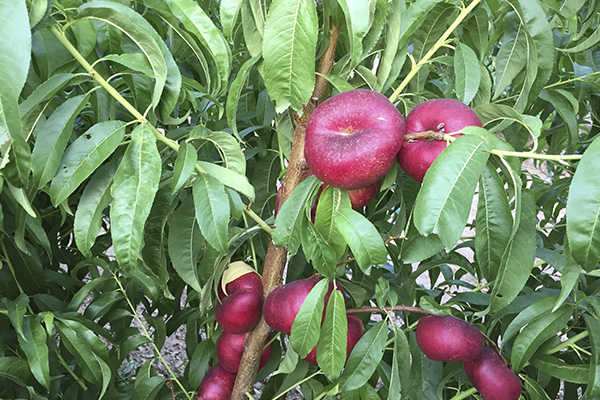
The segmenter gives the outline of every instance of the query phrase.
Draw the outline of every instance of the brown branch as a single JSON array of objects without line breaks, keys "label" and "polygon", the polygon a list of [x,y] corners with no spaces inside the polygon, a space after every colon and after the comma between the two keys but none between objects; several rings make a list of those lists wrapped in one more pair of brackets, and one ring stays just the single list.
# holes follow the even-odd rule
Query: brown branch
[{"label": "brown branch", "polygon": [[[311,102],[303,107],[303,115],[297,119],[297,125],[293,136],[292,145],[288,168],[285,175],[281,200],[281,205],[285,202],[293,190],[306,176],[309,169],[304,156],[304,141],[306,124],[313,110],[322,99],[325,93],[327,82],[320,74],[327,74],[331,72],[333,66],[335,50],[339,33],[339,25],[335,35],[333,24],[328,48],[320,60],[318,69],[319,73],[316,77],[316,83]],[[257,325],[250,333],[246,341],[243,354],[231,397],[232,400],[247,400],[247,393],[251,392],[258,369],[260,357],[264,345],[269,338],[270,328],[262,316]],[[264,298],[277,287],[282,284],[284,270],[287,260],[287,248],[277,248],[271,241],[266,253],[262,279]]]}]

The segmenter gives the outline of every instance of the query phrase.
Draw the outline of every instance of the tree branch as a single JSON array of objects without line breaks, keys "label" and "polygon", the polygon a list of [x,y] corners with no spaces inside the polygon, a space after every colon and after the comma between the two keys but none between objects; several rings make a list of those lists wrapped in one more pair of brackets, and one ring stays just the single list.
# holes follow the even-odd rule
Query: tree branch
[{"label": "tree branch", "polygon": [[[297,118],[297,125],[293,136],[291,153],[288,168],[285,175],[281,200],[281,205],[285,202],[293,190],[306,176],[309,169],[304,156],[304,140],[307,121],[314,109],[324,96],[328,81],[321,75],[330,73],[333,67],[335,51],[339,34],[340,26],[335,26],[332,22],[329,45],[319,63],[315,86],[311,102],[303,107],[303,115]],[[246,341],[236,380],[231,397],[232,400],[244,400],[248,398],[247,393],[251,392],[258,369],[261,353],[271,330],[262,315],[257,325],[250,333]],[[264,299],[273,290],[282,284],[284,271],[287,260],[287,248],[277,248],[271,241],[266,253],[262,279]]]}]

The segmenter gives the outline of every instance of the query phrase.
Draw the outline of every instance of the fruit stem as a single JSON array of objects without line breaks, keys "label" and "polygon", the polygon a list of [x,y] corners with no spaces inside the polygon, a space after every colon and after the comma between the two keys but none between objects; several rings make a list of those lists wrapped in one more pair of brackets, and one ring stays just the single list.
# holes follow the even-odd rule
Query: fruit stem
[{"label": "fruit stem", "polygon": [[482,332],[481,332],[484,337],[489,344],[494,348],[496,352],[503,362],[504,364],[508,366],[509,365],[507,360],[506,359],[502,354],[499,348],[494,341],[485,334]]},{"label": "fruit stem", "polygon": [[397,100],[400,94],[412,79],[424,65],[426,65],[436,52],[440,48],[446,44],[446,41],[456,28],[481,1],[482,0],[473,0],[468,6],[462,9],[455,21],[451,24],[437,41],[418,63],[414,65],[398,87],[388,99],[393,103]]},{"label": "fruit stem", "polygon": [[[179,144],[175,141],[167,137],[162,133],[152,124],[146,120],[145,116],[141,113],[96,71],[93,67],[69,41],[63,31],[55,25],[49,28],[50,31],[71,54],[88,73],[91,78],[95,81],[103,88],[135,118],[141,123],[147,124],[154,134],[156,139],[166,145],[174,151],[179,152]],[[271,227],[247,206],[243,209],[258,225],[270,235],[272,231]],[[194,169],[200,174],[207,173],[197,163]]]},{"label": "fruit stem", "polygon": [[363,307],[347,309],[346,312],[348,314],[371,313],[375,313],[386,314],[393,311],[402,311],[415,312],[420,313],[425,315],[429,315],[429,313],[423,309],[419,307],[400,305],[394,306],[388,306],[384,309],[377,307],[363,306]]},{"label": "fruit stem", "polygon": [[490,153],[500,156],[510,156],[526,158],[545,160],[555,161],[559,162],[565,160],[577,160],[581,159],[584,155],[556,155],[540,154],[532,152],[527,152],[507,151],[503,150],[493,149]]},{"label": "fruit stem", "polygon": [[474,386],[466,391],[460,393],[450,399],[451,400],[462,400],[467,398],[476,393],[477,393],[477,390]]},{"label": "fruit stem", "polygon": [[558,352],[565,348],[570,346],[577,342],[578,341],[583,339],[589,336],[589,331],[585,330],[578,334],[565,341],[554,347],[545,352],[545,354],[550,355]]},{"label": "fruit stem", "polygon": [[445,133],[441,132],[432,131],[419,132],[407,134],[404,135],[404,141],[410,141],[415,140],[426,139],[445,140]]}]

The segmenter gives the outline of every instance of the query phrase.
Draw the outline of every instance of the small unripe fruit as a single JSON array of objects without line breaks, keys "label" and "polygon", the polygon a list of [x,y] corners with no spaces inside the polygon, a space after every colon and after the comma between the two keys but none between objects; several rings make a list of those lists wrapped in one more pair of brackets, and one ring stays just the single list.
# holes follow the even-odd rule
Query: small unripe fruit
[{"label": "small unripe fruit", "polygon": [[[269,294],[265,300],[263,308],[263,316],[268,325],[274,330],[288,334],[291,334],[291,328],[295,318],[299,311],[302,304],[311,290],[321,278],[317,277],[294,281],[280,286],[275,289]],[[334,285],[330,283],[329,289],[324,297],[325,305],[326,305]],[[335,289],[344,292],[340,285]],[[323,313],[326,312],[324,307]]]},{"label": "small unripe fruit", "polygon": [[522,388],[520,380],[505,364],[493,348],[485,347],[477,357],[464,363],[464,368],[470,381],[477,389],[484,400],[517,400],[520,396]]},{"label": "small unripe fruit", "polygon": [[427,315],[419,319],[416,330],[416,337],[417,343],[422,352],[429,358],[436,361],[450,362],[467,361],[477,356],[483,348],[485,339],[479,330],[474,326],[467,322],[451,316],[441,316]]},{"label": "small unripe fruit", "polygon": [[[244,349],[244,345],[249,334],[249,332],[239,334],[223,331],[217,340],[216,351],[219,363],[224,370],[231,373],[237,373]],[[260,360],[259,369],[263,367],[271,356],[272,350],[272,343],[265,347],[261,354]]]},{"label": "small unripe fruit", "polygon": [[[364,326],[362,322],[357,316],[353,315],[347,315],[348,323],[347,340],[346,357],[347,359],[352,350],[358,341],[364,334],[365,330]],[[314,365],[318,365],[317,362],[317,345],[311,351],[305,358],[306,361]]]},{"label": "small unripe fruit", "polygon": [[218,364],[216,364],[208,370],[201,382],[195,400],[229,400],[231,396],[236,377],[237,376],[226,371]]},{"label": "small unripe fruit", "polygon": [[348,190],[351,206],[354,210],[358,210],[366,205],[373,199],[376,194],[379,187],[379,180],[377,182],[362,188]]}]

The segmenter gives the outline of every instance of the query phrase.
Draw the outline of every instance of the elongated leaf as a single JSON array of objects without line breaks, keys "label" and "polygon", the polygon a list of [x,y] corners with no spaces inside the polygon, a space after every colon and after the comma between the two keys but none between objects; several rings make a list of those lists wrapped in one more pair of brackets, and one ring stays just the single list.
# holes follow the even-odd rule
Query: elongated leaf
[{"label": "elongated leaf", "polygon": [[175,212],[169,217],[169,230],[168,243],[169,255],[174,268],[177,273],[183,280],[187,284],[199,293],[203,292],[199,278],[198,263],[203,241],[201,233],[196,221],[194,206],[192,197],[188,196]]},{"label": "elongated leaf", "polygon": [[409,376],[410,375],[404,372],[410,370],[410,347],[405,333],[394,324],[394,346],[392,362],[392,370],[390,380],[390,385],[387,399],[392,400],[403,399],[407,398],[409,383],[410,383]]},{"label": "elongated leaf", "polygon": [[111,232],[115,254],[121,265],[131,269],[136,267],[139,254],[141,248],[145,222],[149,215],[158,187],[162,168],[161,159],[156,146],[156,140],[149,127],[144,123],[135,128],[131,135],[131,141],[115,174],[111,190],[113,200],[110,210]]},{"label": "elongated leaf", "polygon": [[110,54],[103,57],[105,60],[115,62],[122,65],[131,70],[142,73],[152,79],[156,79],[154,72],[151,65],[146,57],[143,53],[135,53],[131,54]]},{"label": "elongated leaf", "polygon": [[206,172],[216,179],[222,184],[235,190],[247,197],[251,201],[253,201],[255,197],[255,191],[253,186],[249,182],[246,176],[227,168],[215,164],[202,161],[198,161],[197,164],[199,166]]},{"label": "elongated leaf", "polygon": [[223,28],[223,32],[226,38],[232,39],[233,34],[233,30],[242,6],[244,0],[222,0],[220,6],[220,18]]},{"label": "elongated leaf", "polygon": [[296,352],[300,358],[305,358],[310,351],[317,345],[321,330],[321,324],[323,316],[324,298],[326,292],[329,285],[328,279],[321,279],[311,290],[305,299],[292,325],[290,338],[292,347]]},{"label": "elongated leaf", "polygon": [[76,75],[69,73],[61,73],[52,76],[35,88],[33,92],[28,96],[26,100],[19,104],[19,112],[22,119],[24,119],[41,103],[50,99]]},{"label": "elongated leaf", "polygon": [[203,9],[195,2],[187,0],[167,0],[169,7],[173,13],[205,48],[210,53],[218,71],[220,86],[217,87],[214,93],[217,94],[225,90],[228,82],[231,67],[232,57],[230,48],[221,33]]},{"label": "elongated leaf", "polygon": [[314,226],[322,236],[325,241],[330,245],[335,252],[335,258],[341,257],[346,248],[346,243],[336,227],[336,214],[340,208],[351,208],[349,197],[339,189],[331,187],[327,187],[321,194],[317,203]]},{"label": "elongated leaf", "polygon": [[226,105],[226,109],[227,121],[234,135],[239,136],[237,126],[237,109],[241,93],[246,81],[247,81],[251,71],[254,66],[260,59],[259,57],[252,57],[244,62],[238,71],[235,78],[229,88]]},{"label": "elongated leaf", "polygon": [[276,102],[276,111],[281,112],[291,106],[295,110],[300,111],[303,104],[307,104],[312,94],[315,81],[315,56],[317,40],[318,20],[314,0],[276,0],[271,5],[265,24],[263,50],[264,63],[263,68],[263,75],[267,89],[271,98]]},{"label": "elongated leaf", "polygon": [[317,178],[313,175],[300,183],[292,192],[288,199],[282,205],[275,220],[275,228],[272,235],[273,241],[276,246],[281,247],[287,246],[291,253],[295,254],[299,246],[300,240],[300,233],[299,231],[302,227],[302,218],[306,218],[304,214],[308,203],[312,196],[316,188],[320,183]]},{"label": "elongated leaf", "polygon": [[421,234],[426,236],[432,233],[436,233],[447,248],[453,246],[460,237],[467,222],[473,197],[477,183],[489,157],[489,152],[491,145],[484,135],[463,135],[453,142],[438,156],[425,175],[422,186],[417,196],[414,211],[414,224]]},{"label": "elongated leaf", "polygon": [[193,173],[197,159],[197,152],[195,147],[191,144],[187,142],[182,142],[179,147],[179,151],[175,162],[173,176],[173,184],[172,193],[176,192],[186,183]]},{"label": "elongated leaf", "polygon": [[395,0],[390,3],[390,11],[389,11],[385,27],[385,46],[381,57],[381,61],[377,73],[377,83],[376,90],[382,92],[386,83],[390,77],[390,75],[394,61],[399,53],[400,39],[400,33],[402,25],[396,22],[400,20],[404,23],[405,19],[400,17],[406,13],[406,6],[404,1],[399,0]]},{"label": "elongated leaf", "polygon": [[384,320],[379,322],[365,333],[357,343],[353,349],[348,359],[347,364],[340,378],[340,384],[343,390],[348,391],[362,387],[369,379],[381,361],[383,357],[388,334],[387,322]]},{"label": "elongated leaf", "polygon": [[554,306],[553,311],[559,308],[565,302],[567,298],[572,292],[576,287],[579,280],[580,275],[584,272],[580,265],[574,262],[572,256],[568,250],[568,246],[565,246],[565,267],[562,271],[561,278],[561,293]]},{"label": "elongated leaf", "polygon": [[596,268],[600,259],[600,179],[595,171],[596,161],[600,155],[600,140],[594,140],[585,152],[578,165],[571,184],[567,201],[567,235],[572,256],[576,262],[582,265],[586,270],[590,271]]},{"label": "elongated leaf", "polygon": [[535,240],[536,230],[536,216],[535,201],[530,190],[524,190],[521,195],[522,199],[521,202],[522,206],[519,226],[511,241],[506,249],[501,262],[491,296],[490,308],[492,312],[496,312],[508,305],[518,295],[525,285],[532,269],[535,256],[536,246]]},{"label": "elongated leaf", "polygon": [[551,296],[549,297],[545,297],[527,307],[523,310],[513,319],[504,332],[502,345],[506,344],[511,339],[525,326],[534,320],[552,311],[552,306],[556,301],[556,297]]},{"label": "elongated leaf", "polygon": [[481,78],[481,72],[477,56],[473,50],[468,46],[462,43],[458,43],[454,56],[454,65],[456,81],[455,86],[458,99],[464,103],[469,104],[478,91]]},{"label": "elongated leaf", "polygon": [[245,175],[246,169],[246,162],[244,153],[240,147],[240,143],[229,133],[220,131],[216,131],[205,136],[201,136],[202,139],[211,142],[218,149],[224,164],[227,168],[242,175]]},{"label": "elongated leaf", "polygon": [[360,60],[363,52],[363,48],[362,41],[370,28],[371,20],[371,2],[363,1],[343,0],[339,0],[338,3],[343,11],[349,39],[351,52],[352,66],[356,66]]},{"label": "elongated leaf", "polygon": [[381,265],[387,263],[387,252],[383,240],[374,225],[360,213],[349,208],[342,208],[337,211],[335,218],[336,227],[352,251],[356,259],[359,266],[365,273],[369,272],[371,265]]},{"label": "elongated leaf", "polygon": [[557,335],[560,330],[564,329],[572,314],[572,309],[565,306],[554,312],[544,314],[530,323],[519,333],[514,342],[511,354],[511,361],[513,366],[513,370],[517,371],[521,370],[524,365],[533,355],[538,348],[547,340]]},{"label": "elongated leaf", "polygon": [[91,257],[90,249],[94,243],[97,236],[100,231],[103,214],[103,210],[109,205],[112,200],[110,189],[117,166],[113,161],[102,166],[93,174],[82,195],[75,213],[74,226],[74,236],[77,247],[86,257]]},{"label": "elongated leaf", "polygon": [[223,185],[210,175],[206,174],[200,174],[197,178],[193,186],[193,195],[196,219],[203,236],[213,248],[223,254],[228,253],[228,227],[230,215],[230,207],[228,198]]},{"label": "elongated leaf", "polygon": [[572,96],[569,92],[557,90],[542,90],[539,95],[540,98],[550,103],[555,109],[564,121],[569,135],[569,143],[573,144],[577,142],[577,138],[579,134],[577,119],[577,102],[572,102]]},{"label": "elongated leaf", "polygon": [[111,370],[107,363],[108,359],[108,351],[105,346],[94,333],[81,323],[74,320],[60,318],[55,320],[55,326],[61,338],[61,342],[75,358],[78,364],[82,368],[84,378],[102,388],[99,398],[102,398],[110,382],[111,374]]},{"label": "elongated leaf", "polygon": [[24,358],[8,356],[3,356],[5,357],[0,357],[0,377],[8,379],[13,382],[17,385],[22,386],[26,386],[26,383],[31,375],[27,362]]},{"label": "elongated leaf", "polygon": [[120,121],[106,121],[93,126],[71,144],[64,155],[57,174],[53,179],[50,189],[50,196],[52,201],[55,206],[63,201],[109,157],[121,143],[125,134],[125,129],[124,124]]},{"label": "elongated leaf", "polygon": [[335,275],[336,260],[340,257],[337,257],[334,249],[315,227],[307,218],[302,219],[301,241],[304,254],[307,260],[311,261],[316,270],[321,274],[329,279],[333,279]]},{"label": "elongated leaf", "polygon": [[591,349],[591,353],[587,384],[588,385],[585,394],[588,398],[597,397],[600,393],[600,321],[594,316],[585,313],[584,318],[589,334],[589,340]]},{"label": "elongated leaf", "polygon": [[348,326],[344,298],[342,292],[334,289],[328,300],[325,316],[318,341],[317,348],[317,362],[319,366],[328,377],[337,377],[340,373],[346,361],[347,335]]},{"label": "elongated leaf", "polygon": [[153,369],[152,360],[148,360],[145,364],[140,367],[136,374],[134,387],[132,395],[132,400],[148,400],[155,399],[162,388],[165,387],[166,379],[161,376],[152,373]]},{"label": "elongated leaf", "polygon": [[52,114],[44,124],[38,127],[34,133],[36,140],[32,155],[32,170],[34,183],[38,189],[44,186],[54,177],[57,172],[66,147],[69,139],[72,133],[73,125],[76,117],[87,103],[88,95],[81,95],[70,99],[61,104]]},{"label": "elongated leaf", "polygon": [[[102,21],[117,28],[128,36],[140,49],[146,57],[151,67],[155,77],[154,88],[152,95],[152,103],[155,107],[159,104],[167,79],[167,64],[163,53],[159,45],[149,32],[154,30],[144,18],[126,6],[112,2],[104,1],[96,1],[83,4],[79,9],[78,18],[88,18]],[[156,37],[159,36],[154,32]]]},{"label": "elongated leaf", "polygon": [[49,389],[50,385],[50,377],[49,356],[48,347],[46,343],[46,331],[41,324],[41,317],[36,315],[26,317],[23,322],[23,335],[18,337],[20,346],[27,358],[30,370],[35,378],[44,388]]},{"label": "elongated leaf", "polygon": [[478,263],[482,270],[484,277],[489,280],[494,280],[497,275],[503,255],[510,240],[512,230],[513,220],[504,185],[498,173],[489,164],[483,169],[479,184],[479,197],[476,221],[475,252]]},{"label": "elongated leaf", "polygon": [[569,382],[581,384],[587,383],[587,377],[589,369],[589,366],[585,364],[571,365],[560,359],[549,355],[541,355],[537,357],[534,357],[531,361],[532,365],[539,369],[541,371],[553,377]]},{"label": "elongated leaf", "polygon": [[525,29],[521,24],[520,20],[515,11],[506,14],[504,21],[505,27],[501,46],[496,61],[495,91],[492,99],[496,99],[502,95],[504,91],[513,81],[517,75],[525,69],[530,50],[528,46],[527,35]]}]

